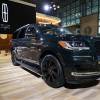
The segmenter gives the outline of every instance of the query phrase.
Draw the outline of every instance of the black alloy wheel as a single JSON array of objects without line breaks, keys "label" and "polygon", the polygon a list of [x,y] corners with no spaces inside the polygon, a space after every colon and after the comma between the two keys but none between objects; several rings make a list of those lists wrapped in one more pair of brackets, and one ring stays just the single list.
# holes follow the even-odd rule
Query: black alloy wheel
[{"label": "black alloy wheel", "polygon": [[54,88],[58,88],[64,85],[64,78],[63,74],[62,67],[59,61],[55,56],[51,55],[47,55],[42,59],[41,64],[41,68],[44,81],[50,86]]}]

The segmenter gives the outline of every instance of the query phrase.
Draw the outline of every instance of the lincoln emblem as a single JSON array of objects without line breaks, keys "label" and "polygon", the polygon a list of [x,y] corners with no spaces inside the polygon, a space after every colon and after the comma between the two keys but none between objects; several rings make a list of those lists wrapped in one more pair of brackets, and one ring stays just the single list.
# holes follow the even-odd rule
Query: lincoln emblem
[{"label": "lincoln emblem", "polygon": [[2,18],[3,22],[6,22],[7,24],[8,20],[8,8],[7,4],[3,3],[2,4]]}]

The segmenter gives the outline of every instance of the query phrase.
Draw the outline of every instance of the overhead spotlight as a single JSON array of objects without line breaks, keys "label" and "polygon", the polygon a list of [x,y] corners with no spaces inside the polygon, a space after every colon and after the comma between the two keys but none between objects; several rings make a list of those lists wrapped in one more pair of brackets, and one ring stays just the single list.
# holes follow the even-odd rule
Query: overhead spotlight
[{"label": "overhead spotlight", "polygon": [[60,7],[58,4],[57,8],[59,9]]},{"label": "overhead spotlight", "polygon": [[55,3],[53,6],[54,7],[56,7]]},{"label": "overhead spotlight", "polygon": [[57,8],[54,8],[55,11]]},{"label": "overhead spotlight", "polygon": [[44,8],[45,11],[49,11],[50,9],[50,5],[46,4],[45,4],[43,8]]}]

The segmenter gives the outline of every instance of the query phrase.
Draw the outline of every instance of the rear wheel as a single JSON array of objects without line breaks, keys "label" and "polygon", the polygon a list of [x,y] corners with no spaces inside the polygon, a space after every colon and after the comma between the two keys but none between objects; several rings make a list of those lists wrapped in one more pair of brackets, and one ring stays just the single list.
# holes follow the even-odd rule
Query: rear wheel
[{"label": "rear wheel", "polygon": [[16,54],[12,51],[11,55],[11,59],[14,66],[18,66],[21,65],[17,63],[17,59]]},{"label": "rear wheel", "polygon": [[41,68],[44,81],[50,86],[54,88],[56,88],[60,87],[64,85],[64,79],[62,67],[59,61],[55,56],[51,55],[47,55],[42,59],[41,64]]}]

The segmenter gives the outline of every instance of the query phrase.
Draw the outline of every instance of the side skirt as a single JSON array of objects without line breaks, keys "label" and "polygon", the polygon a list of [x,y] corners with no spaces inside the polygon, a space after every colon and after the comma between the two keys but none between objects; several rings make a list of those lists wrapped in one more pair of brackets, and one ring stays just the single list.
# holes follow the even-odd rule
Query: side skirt
[{"label": "side skirt", "polygon": [[19,63],[21,67],[22,67],[38,75],[42,77],[41,70],[39,65],[30,63],[25,61],[17,61],[17,63]]}]

